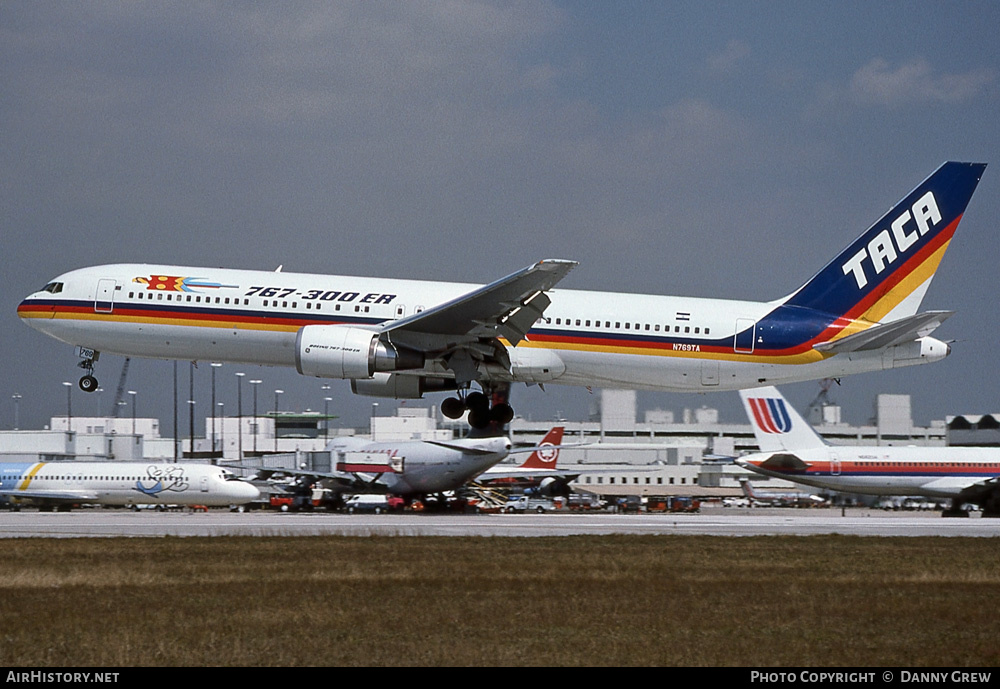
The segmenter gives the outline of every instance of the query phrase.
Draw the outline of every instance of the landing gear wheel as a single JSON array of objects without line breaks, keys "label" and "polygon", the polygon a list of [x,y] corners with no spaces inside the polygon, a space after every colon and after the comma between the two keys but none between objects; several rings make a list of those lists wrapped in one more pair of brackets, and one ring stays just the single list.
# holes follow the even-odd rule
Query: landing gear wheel
[{"label": "landing gear wheel", "polygon": [[489,408],[489,398],[484,394],[480,392],[473,392],[466,395],[465,405],[470,411],[470,413],[474,411],[481,412],[488,412]]},{"label": "landing gear wheel", "polygon": [[488,409],[470,409],[467,419],[470,426],[476,429],[484,429],[488,427],[490,423],[490,414]]},{"label": "landing gear wheel", "polygon": [[98,387],[98,381],[93,375],[85,375],[79,381],[79,386],[82,391],[90,393],[95,391]]},{"label": "landing gear wheel", "polygon": [[461,417],[465,410],[465,406],[463,405],[462,401],[455,397],[448,397],[441,404],[441,411],[444,416],[451,419],[457,419]]},{"label": "landing gear wheel", "polygon": [[499,403],[501,404],[494,405],[490,411],[490,419],[501,426],[505,425],[511,421],[514,417],[514,412],[511,406],[505,403]]}]

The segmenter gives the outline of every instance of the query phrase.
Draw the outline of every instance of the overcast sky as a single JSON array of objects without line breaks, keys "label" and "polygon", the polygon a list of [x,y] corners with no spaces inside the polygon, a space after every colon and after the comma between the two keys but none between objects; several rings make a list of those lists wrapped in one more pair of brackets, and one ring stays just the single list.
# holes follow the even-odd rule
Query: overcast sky
[{"label": "overcast sky", "polygon": [[[934,335],[955,341],[952,357],[939,364],[847,378],[832,392],[850,422],[867,422],[877,392],[910,393],[918,424],[949,414],[999,412],[996,365],[1000,190],[1000,4],[993,2],[424,2],[250,3],[0,2],[0,213],[3,247],[0,277],[0,348],[5,366],[0,428],[12,427],[15,393],[19,393],[21,427],[38,427],[67,406],[62,382],[80,378],[73,350],[17,322],[16,305],[62,271],[101,263],[138,262],[441,279],[484,283],[545,257],[579,260],[563,287],[769,300],[794,290],[946,159],[991,163],[922,306],[959,312]],[[282,409],[322,408],[322,382],[282,370],[227,365],[221,369],[218,395],[234,413],[238,369],[263,380],[270,409],[275,388],[283,388]],[[549,386],[546,392],[517,386],[513,398],[516,410],[535,419],[584,416],[593,399],[585,389]],[[171,363],[133,359],[128,387],[139,392],[139,415],[157,412],[169,429]],[[719,407],[728,421],[743,421],[736,393],[640,395],[644,408]],[[74,391],[74,414],[95,414],[112,399],[123,360],[109,355],[99,362],[100,397]],[[365,420],[372,398],[353,398],[345,381],[333,381],[333,409],[350,424]],[[819,390],[815,382],[785,388],[792,402],[804,408]],[[208,415],[208,365],[196,371],[199,416]],[[187,365],[183,364],[182,401],[187,399]]]}]

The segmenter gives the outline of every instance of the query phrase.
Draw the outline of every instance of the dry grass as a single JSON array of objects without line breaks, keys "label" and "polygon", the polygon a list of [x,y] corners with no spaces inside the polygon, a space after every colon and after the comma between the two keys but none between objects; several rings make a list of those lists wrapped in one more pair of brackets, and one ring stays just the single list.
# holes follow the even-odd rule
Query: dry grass
[{"label": "dry grass", "polygon": [[613,536],[529,539],[394,537],[80,539],[8,541],[0,571],[0,610],[4,624],[0,663],[9,666],[260,665],[568,665],[905,666],[1000,665],[1000,621],[992,601],[1000,583],[1000,557],[995,540],[947,538],[775,537],[738,538]]}]

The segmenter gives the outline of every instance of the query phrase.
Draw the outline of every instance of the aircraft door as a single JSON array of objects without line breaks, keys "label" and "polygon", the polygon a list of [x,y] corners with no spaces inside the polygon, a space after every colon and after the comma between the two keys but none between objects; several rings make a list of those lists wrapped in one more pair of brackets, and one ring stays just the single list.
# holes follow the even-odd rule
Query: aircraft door
[{"label": "aircraft door", "polygon": [[97,289],[95,297],[95,305],[94,310],[98,313],[111,313],[113,309],[113,302],[115,290],[117,285],[115,279],[100,279],[97,285]]},{"label": "aircraft door", "polygon": [[702,378],[701,382],[702,386],[719,386],[719,362],[716,360],[704,360],[702,363]]},{"label": "aircraft door", "polygon": [[830,474],[833,476],[839,476],[841,473],[841,460],[836,452],[830,451]]},{"label": "aircraft door", "polygon": [[209,489],[208,482],[208,476],[202,476],[200,480],[200,491],[203,493],[207,493]]},{"label": "aircraft door", "polygon": [[736,326],[736,333],[734,337],[734,352],[739,353],[751,353],[754,351],[756,322],[752,319],[737,319]]}]

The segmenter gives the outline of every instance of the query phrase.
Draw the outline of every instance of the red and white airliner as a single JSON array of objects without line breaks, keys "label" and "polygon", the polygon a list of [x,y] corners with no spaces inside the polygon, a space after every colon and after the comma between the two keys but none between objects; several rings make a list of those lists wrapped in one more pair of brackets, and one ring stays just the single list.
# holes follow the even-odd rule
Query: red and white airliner
[{"label": "red and white airliner", "polygon": [[961,508],[963,503],[977,504],[983,508],[985,516],[1000,517],[1000,448],[983,447],[839,446],[828,445],[805,421],[773,386],[740,392],[762,453],[739,457],[737,464],[763,475],[781,478],[810,486],[849,493],[888,496],[921,496],[952,499],[952,507],[944,516],[968,516]]}]

